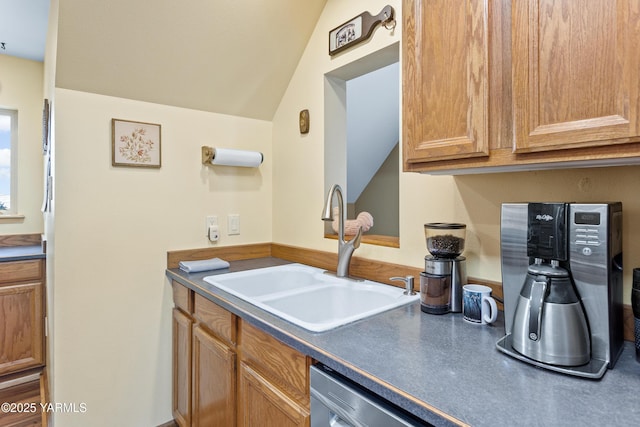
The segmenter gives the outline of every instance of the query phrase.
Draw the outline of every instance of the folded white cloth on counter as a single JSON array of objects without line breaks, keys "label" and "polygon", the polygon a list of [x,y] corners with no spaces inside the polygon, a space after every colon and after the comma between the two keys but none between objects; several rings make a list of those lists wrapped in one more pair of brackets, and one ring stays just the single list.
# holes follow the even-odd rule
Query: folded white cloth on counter
[{"label": "folded white cloth on counter", "polygon": [[212,258],[212,259],[193,261],[183,261],[179,262],[179,268],[188,273],[192,273],[213,270],[228,268],[231,265],[226,261],[219,258]]}]

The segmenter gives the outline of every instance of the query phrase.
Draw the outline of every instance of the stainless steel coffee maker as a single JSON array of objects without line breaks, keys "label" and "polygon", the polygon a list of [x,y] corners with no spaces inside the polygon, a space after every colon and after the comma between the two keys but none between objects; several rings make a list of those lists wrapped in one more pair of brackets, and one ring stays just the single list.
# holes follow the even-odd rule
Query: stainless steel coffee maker
[{"label": "stainless steel coffee maker", "polygon": [[557,203],[518,203],[502,205],[501,236],[502,276],[506,335],[496,344],[499,350],[518,359],[537,366],[567,374],[590,378],[602,378],[607,368],[613,367],[622,349],[622,204],[618,202],[597,204]]}]

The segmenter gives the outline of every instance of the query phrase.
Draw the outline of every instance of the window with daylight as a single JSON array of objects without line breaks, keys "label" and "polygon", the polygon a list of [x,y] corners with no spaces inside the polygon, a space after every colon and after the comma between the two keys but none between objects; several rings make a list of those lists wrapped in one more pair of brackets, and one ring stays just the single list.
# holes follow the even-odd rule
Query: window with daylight
[{"label": "window with daylight", "polygon": [[17,172],[16,168],[17,160],[16,150],[17,146],[17,111],[14,110],[0,109],[0,215],[5,214],[16,214],[16,180]]}]

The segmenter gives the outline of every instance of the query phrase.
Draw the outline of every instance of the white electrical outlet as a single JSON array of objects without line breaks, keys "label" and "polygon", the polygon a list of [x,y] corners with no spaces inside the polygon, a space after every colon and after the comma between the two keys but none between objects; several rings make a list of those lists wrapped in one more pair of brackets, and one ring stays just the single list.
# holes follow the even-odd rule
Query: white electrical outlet
[{"label": "white electrical outlet", "polygon": [[218,219],[216,215],[210,215],[206,217],[206,222],[205,226],[206,234],[209,235],[209,233],[210,227],[214,226],[218,226]]},{"label": "white electrical outlet", "polygon": [[238,214],[229,214],[228,217],[228,235],[239,235],[240,233],[240,215]]}]

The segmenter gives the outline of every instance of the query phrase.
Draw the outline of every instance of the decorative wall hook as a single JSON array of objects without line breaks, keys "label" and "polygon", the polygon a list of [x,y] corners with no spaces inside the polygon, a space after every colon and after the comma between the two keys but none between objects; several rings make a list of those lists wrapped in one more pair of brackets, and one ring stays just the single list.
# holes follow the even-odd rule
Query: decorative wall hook
[{"label": "decorative wall hook", "polygon": [[364,12],[330,31],[329,34],[329,55],[335,55],[341,51],[351,47],[370,38],[378,24],[382,24],[387,30],[393,30],[396,25],[394,8],[387,4],[378,15],[373,16],[368,12]]}]

